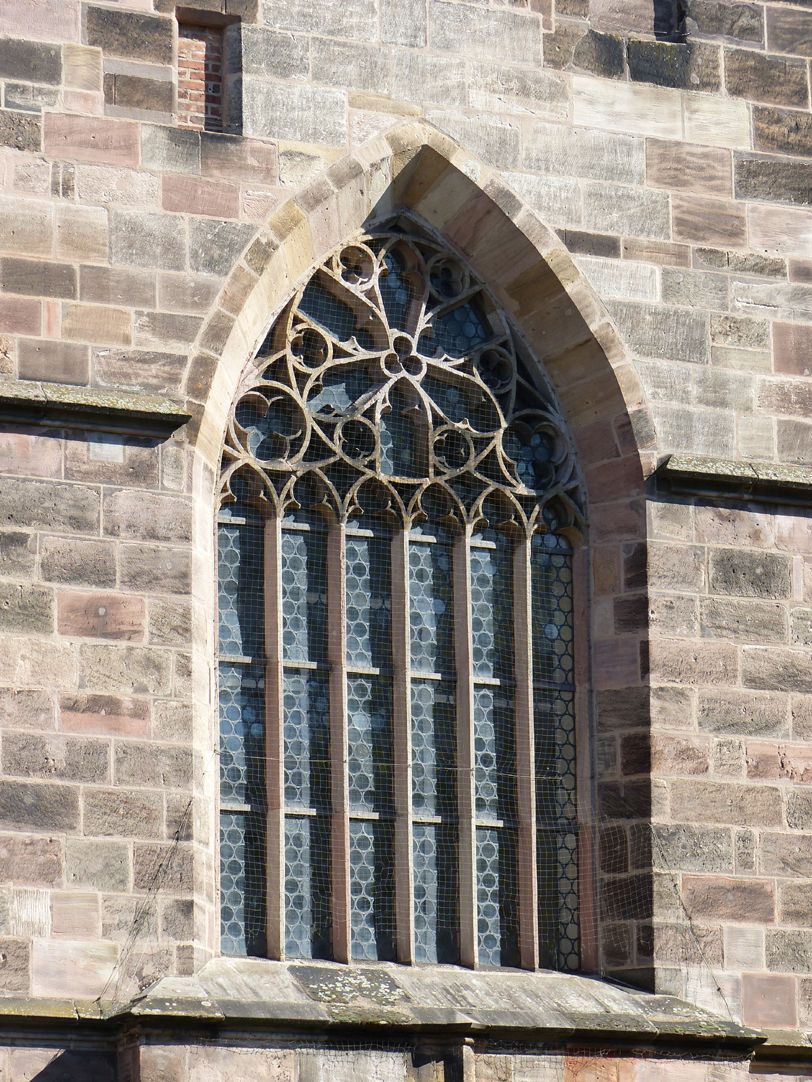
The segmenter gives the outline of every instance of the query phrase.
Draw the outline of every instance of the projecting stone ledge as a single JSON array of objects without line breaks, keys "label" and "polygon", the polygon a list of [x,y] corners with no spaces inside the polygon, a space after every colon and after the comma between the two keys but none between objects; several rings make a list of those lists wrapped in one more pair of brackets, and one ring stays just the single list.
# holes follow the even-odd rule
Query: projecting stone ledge
[{"label": "projecting stone ledge", "polygon": [[812,468],[799,465],[751,461],[736,461],[680,454],[673,454],[661,463],[655,475],[658,486],[676,493],[703,497],[750,500],[793,505],[812,506]]},{"label": "projecting stone ledge", "polygon": [[279,1029],[328,1029],[366,1026],[412,1032],[553,1042],[577,1039],[642,1043],[711,1045],[715,1048],[752,1049],[764,1040],[764,1035],[674,998],[637,992],[588,977],[547,972],[475,972],[451,966],[408,967],[382,963],[371,966],[343,966],[332,963],[285,963],[260,960],[218,958],[208,963],[194,978],[163,978],[122,1012],[131,1020],[162,1025],[193,1021]]},{"label": "projecting stone ledge", "polygon": [[191,419],[179,404],[159,395],[134,393],[41,382],[0,382],[0,422],[41,426],[57,429],[77,429],[153,437],[166,437]]}]

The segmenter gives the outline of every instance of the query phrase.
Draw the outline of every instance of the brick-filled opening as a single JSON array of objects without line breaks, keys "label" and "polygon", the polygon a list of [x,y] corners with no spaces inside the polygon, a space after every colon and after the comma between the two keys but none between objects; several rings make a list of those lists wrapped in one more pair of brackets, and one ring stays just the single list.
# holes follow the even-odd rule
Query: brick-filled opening
[{"label": "brick-filled opening", "polygon": [[185,127],[218,132],[225,131],[224,55],[225,49],[225,28],[221,26],[205,26],[178,21],[178,93],[177,106],[178,124]]}]

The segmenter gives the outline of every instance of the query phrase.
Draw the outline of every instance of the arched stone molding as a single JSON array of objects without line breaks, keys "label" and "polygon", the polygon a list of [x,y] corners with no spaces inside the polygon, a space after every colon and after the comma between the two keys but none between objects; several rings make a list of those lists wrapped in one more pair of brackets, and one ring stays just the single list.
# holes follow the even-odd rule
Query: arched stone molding
[{"label": "arched stone molding", "polygon": [[[195,688],[213,687],[214,628],[213,553],[214,492],[227,418],[241,379],[276,316],[298,286],[338,246],[363,227],[402,209],[412,211],[461,253],[479,278],[486,282],[533,353],[543,364],[572,432],[588,494],[589,547],[580,550],[581,676],[580,729],[585,737],[597,710],[600,727],[600,695],[637,694],[638,719],[633,728],[647,729],[646,651],[647,621],[644,483],[656,464],[655,431],[638,375],[601,301],[556,235],[513,193],[496,172],[424,121],[410,121],[391,129],[327,168],[324,174],[276,210],[234,267],[201,333],[185,379],[188,407],[193,416],[190,441],[194,447],[195,543],[194,591],[201,623],[193,663]],[[625,834],[650,818],[650,780],[610,777],[605,798],[597,792],[598,815],[607,815]],[[216,853],[213,822],[211,826],[203,874],[210,918],[215,918]],[[212,705],[198,698],[198,747],[210,756],[213,744]],[[651,918],[645,901],[639,916],[619,909],[609,915],[617,927],[625,926],[629,941],[642,940],[628,924]],[[198,793],[215,808],[215,771],[204,768]],[[632,617],[618,634],[613,608],[621,594]],[[646,971],[651,962],[633,954],[616,968]],[[583,757],[581,792],[593,797],[588,757]],[[205,936],[207,949],[216,951],[216,919],[209,919]],[[635,551],[637,574],[624,577],[623,562],[629,551]],[[620,875],[618,896],[631,897],[632,880]],[[640,899],[640,870],[633,886]],[[597,914],[584,915],[595,927]]]}]

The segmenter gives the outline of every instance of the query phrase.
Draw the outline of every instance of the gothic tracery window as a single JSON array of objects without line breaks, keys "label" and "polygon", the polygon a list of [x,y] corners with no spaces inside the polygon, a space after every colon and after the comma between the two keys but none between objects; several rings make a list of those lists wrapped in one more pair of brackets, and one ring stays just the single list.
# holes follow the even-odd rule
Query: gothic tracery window
[{"label": "gothic tracery window", "polygon": [[577,968],[579,954],[571,546],[582,527],[574,460],[563,422],[543,379],[490,294],[459,259],[415,221],[402,215],[342,246],[320,267],[279,316],[243,382],[225,442],[219,527],[219,683],[221,734],[221,923],[223,952],[288,957]]}]

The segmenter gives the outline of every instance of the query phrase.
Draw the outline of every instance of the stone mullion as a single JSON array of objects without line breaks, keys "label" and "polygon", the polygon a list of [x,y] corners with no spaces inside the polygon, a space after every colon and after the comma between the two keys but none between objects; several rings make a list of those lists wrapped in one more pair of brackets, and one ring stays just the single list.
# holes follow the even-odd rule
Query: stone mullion
[{"label": "stone mullion", "polygon": [[273,513],[265,521],[263,543],[263,579],[265,682],[264,765],[267,815],[266,828],[266,940],[268,956],[274,959],[284,958],[285,929],[284,880],[284,825],[283,668],[281,578],[281,519]]},{"label": "stone mullion", "polygon": [[391,552],[391,610],[393,682],[394,811],[395,815],[396,935],[397,960],[402,963],[412,963],[414,958],[413,875],[412,846],[412,773],[409,578],[408,531],[400,530],[393,537]]},{"label": "stone mullion", "polygon": [[535,753],[533,688],[531,542],[529,538],[517,543],[513,555],[513,590],[515,695],[514,700],[516,791],[518,814],[519,952],[522,969],[537,968],[539,953],[537,864],[536,859],[536,830]]},{"label": "stone mullion", "polygon": [[453,554],[453,600],[456,689],[457,799],[459,831],[459,908],[460,962],[464,965],[475,967],[478,959],[477,938],[476,873],[474,802],[474,685],[471,650],[472,632],[470,554],[470,528],[455,539]]},{"label": "stone mullion", "polygon": [[331,863],[332,949],[334,961],[349,962],[351,955],[350,929],[349,794],[348,761],[346,636],[346,553],[345,530],[344,524],[334,520],[330,525],[327,536],[327,656],[329,668],[329,722],[331,818],[330,841]]}]

